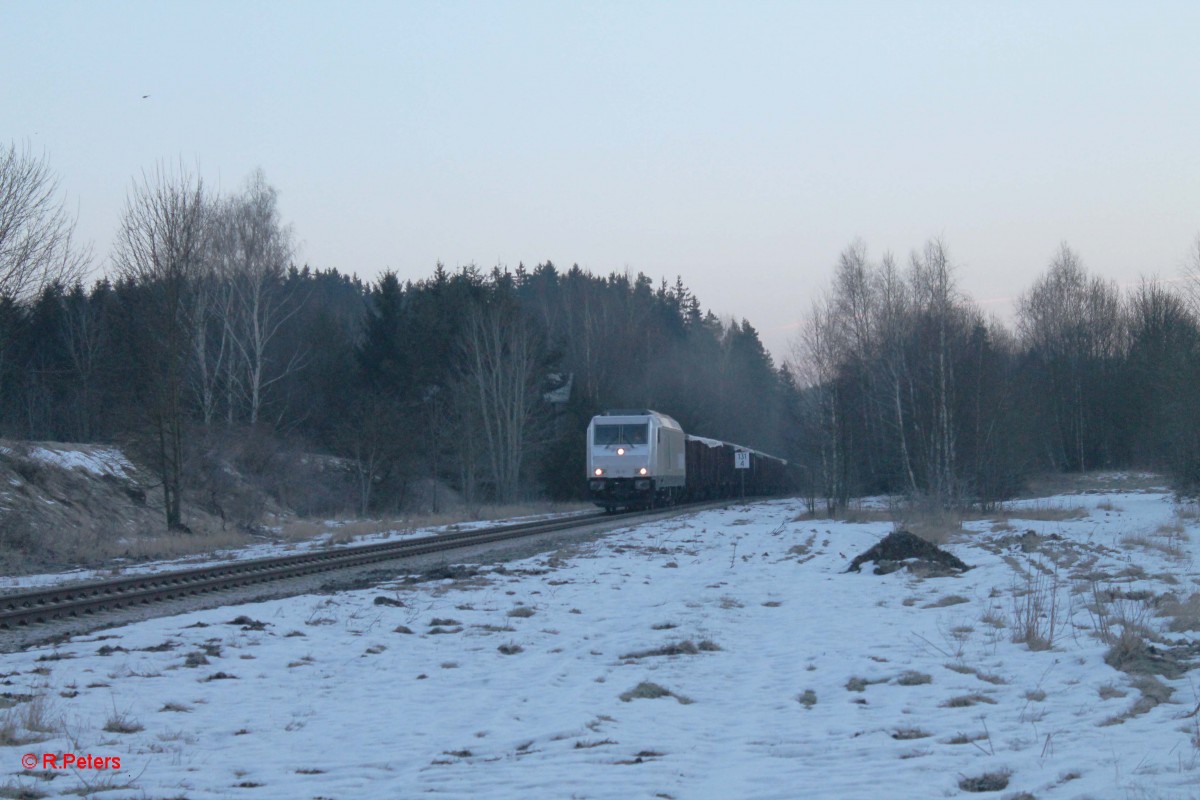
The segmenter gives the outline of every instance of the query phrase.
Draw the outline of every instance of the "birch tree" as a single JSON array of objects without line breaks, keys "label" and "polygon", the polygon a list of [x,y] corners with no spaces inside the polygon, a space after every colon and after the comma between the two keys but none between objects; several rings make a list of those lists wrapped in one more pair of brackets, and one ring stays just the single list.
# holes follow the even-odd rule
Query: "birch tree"
[{"label": "birch tree", "polygon": [[262,170],[256,170],[249,178],[244,192],[223,204],[220,213],[220,268],[228,287],[228,302],[225,309],[226,332],[237,357],[230,361],[229,387],[240,389],[249,424],[256,425],[260,421],[270,387],[303,365],[301,352],[293,352],[280,359],[272,359],[272,348],[285,324],[297,312],[299,305],[285,287],[285,273],[293,254],[291,229],[280,222],[277,205],[277,191],[267,183]]},{"label": "birch tree", "polygon": [[514,501],[519,495],[521,473],[531,442],[539,398],[540,371],[542,351],[538,334],[518,308],[501,301],[494,301],[486,306],[474,305],[468,313],[461,341],[463,385],[473,403],[498,502]]}]

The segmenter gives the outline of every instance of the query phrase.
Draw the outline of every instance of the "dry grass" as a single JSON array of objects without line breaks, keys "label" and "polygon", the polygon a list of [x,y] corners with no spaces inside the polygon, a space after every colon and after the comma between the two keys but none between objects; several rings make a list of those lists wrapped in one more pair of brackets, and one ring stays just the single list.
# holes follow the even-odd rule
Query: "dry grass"
[{"label": "dry grass", "polygon": [[949,509],[935,503],[921,499],[895,505],[890,512],[894,530],[904,530],[914,534],[925,540],[937,545],[943,545],[963,532],[964,513],[959,509]]},{"label": "dry grass", "polygon": [[537,515],[566,513],[587,510],[593,506],[583,503],[547,503],[483,506],[472,509],[465,508],[433,514],[416,514],[376,519],[349,518],[329,520],[297,519],[284,523],[278,534],[280,538],[294,542],[303,541],[330,533],[330,544],[348,543],[361,536],[398,532],[407,533],[421,529],[451,526],[468,522],[495,521]]},{"label": "dry grass", "polygon": [[619,695],[619,699],[626,703],[636,699],[656,699],[664,697],[673,697],[681,704],[690,704],[695,701],[673,692],[655,683],[643,681],[631,689]]},{"label": "dry grass", "polygon": [[959,708],[970,707],[982,703],[995,705],[997,701],[985,695],[974,693],[974,694],[958,696],[949,699],[940,704],[941,707],[950,708]]},{"label": "dry grass", "polygon": [[1035,476],[1027,480],[1027,489],[1023,496],[1034,498],[1065,494],[1106,494],[1157,490],[1164,488],[1166,480],[1161,476],[1150,473],[1134,472],[1091,472],[1089,473],[1054,473]]},{"label": "dry grass", "polygon": [[696,655],[702,652],[713,652],[720,651],[722,647],[711,641],[706,639],[697,644],[689,640],[670,643],[660,647],[646,650],[633,652],[620,656],[621,660],[634,660],[649,657],[656,657],[686,655]]},{"label": "dry grass", "polygon": [[1069,620],[1069,616],[1060,607],[1060,585],[1057,573],[1049,575],[1032,568],[1026,572],[1022,581],[1018,583],[1015,577],[1012,592],[1012,606],[1010,618],[1011,640],[1015,643],[1024,643],[1032,650],[1046,650],[1052,647],[1055,640]]},{"label": "dry grass", "polygon": [[823,505],[814,510],[798,515],[792,521],[825,520],[831,520],[856,524],[872,522],[881,522],[894,521],[895,515],[892,510],[883,508],[853,506],[836,510],[831,514],[825,512]]},{"label": "dry grass", "polygon": [[982,519],[993,519],[1007,523],[1011,520],[1059,522],[1064,521],[1085,519],[1090,515],[1090,511],[1082,506],[1066,506],[1048,502],[1002,509],[997,513],[981,515]]},{"label": "dry grass", "polygon": [[123,563],[177,559],[210,554],[215,551],[240,548],[259,541],[246,533],[234,530],[223,531],[218,527],[195,522],[192,532],[163,532],[132,534],[114,538],[89,529],[71,528],[39,530],[37,535],[41,551],[36,557],[0,545],[0,556],[8,573],[19,574],[39,571],[51,567],[74,566],[110,570],[113,575],[119,574]]},{"label": "dry grass", "polygon": [[1177,506],[1176,515],[1181,521],[1196,521],[1200,520],[1200,503],[1194,502],[1181,503]]},{"label": "dry grass", "polygon": [[959,745],[970,744],[977,741],[983,740],[989,737],[986,733],[966,734],[961,732],[944,741],[945,744],[952,745]]},{"label": "dry grass", "polygon": [[969,599],[960,595],[952,595],[944,596],[935,601],[920,606],[925,609],[934,608],[943,608],[955,605],[970,603]]},{"label": "dry grass", "polygon": [[1178,520],[1172,523],[1160,525],[1153,533],[1127,536],[1121,539],[1121,544],[1127,547],[1139,547],[1151,551],[1156,551],[1175,559],[1181,559],[1187,556],[1185,545],[1191,541],[1183,522]]},{"label": "dry grass", "polygon": [[930,737],[931,734],[919,728],[911,727],[905,728],[900,728],[892,732],[891,737],[896,740],[912,740]]},{"label": "dry grass", "polygon": [[1172,678],[1178,677],[1187,670],[1170,653],[1155,649],[1148,643],[1157,639],[1151,621],[1154,609],[1153,598],[1139,593],[1125,593],[1112,588],[1102,590],[1097,582],[1091,583],[1091,598],[1087,609],[1092,618],[1095,634],[1110,647],[1104,661],[1114,668],[1132,674],[1160,674]]},{"label": "dry grass", "polygon": [[1175,632],[1195,631],[1200,630],[1200,593],[1193,593],[1185,600],[1180,600],[1173,595],[1169,595],[1158,605],[1158,613],[1171,618],[1167,626],[1170,631]]},{"label": "dry grass", "polygon": [[109,716],[103,729],[104,731],[112,733],[127,734],[136,733],[144,729],[143,725],[127,713],[122,712],[118,712],[114,709],[113,713]]},{"label": "dry grass", "polygon": [[976,793],[1000,791],[1007,788],[1011,772],[1006,770],[986,773],[973,777],[964,777],[959,780],[959,786],[963,791]]},{"label": "dry grass", "polygon": [[932,677],[928,674],[917,671],[910,670],[903,673],[896,679],[896,683],[903,686],[914,686],[932,683]]},{"label": "dry grass", "polygon": [[39,695],[5,710],[0,716],[0,746],[17,746],[35,743],[45,740],[49,734],[54,734],[61,730],[61,720],[54,720],[52,706],[44,696]]}]

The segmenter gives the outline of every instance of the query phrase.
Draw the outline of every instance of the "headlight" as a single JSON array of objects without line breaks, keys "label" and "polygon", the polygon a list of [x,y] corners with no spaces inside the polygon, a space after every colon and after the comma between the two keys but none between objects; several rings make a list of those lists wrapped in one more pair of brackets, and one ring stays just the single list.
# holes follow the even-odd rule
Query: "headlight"
[{"label": "headlight", "polygon": [[639,474],[644,476],[648,474],[648,471],[646,467],[642,467],[639,471]]},{"label": "headlight", "polygon": [[594,473],[594,475],[598,477],[603,475],[603,471],[604,472],[602,468],[595,468]]},{"label": "headlight", "polygon": [[622,446],[617,449],[617,454],[621,456],[625,455],[625,450]]}]

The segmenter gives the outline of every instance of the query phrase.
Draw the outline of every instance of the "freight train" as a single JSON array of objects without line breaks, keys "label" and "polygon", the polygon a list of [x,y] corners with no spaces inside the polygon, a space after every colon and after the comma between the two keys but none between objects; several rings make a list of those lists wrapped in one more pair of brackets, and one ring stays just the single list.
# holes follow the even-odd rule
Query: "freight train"
[{"label": "freight train", "polygon": [[587,462],[589,495],[594,503],[609,512],[625,509],[654,507],[684,501],[786,493],[791,488],[787,461],[752,449],[709,438],[688,435],[673,418],[650,409],[609,410],[592,418],[587,431]]}]

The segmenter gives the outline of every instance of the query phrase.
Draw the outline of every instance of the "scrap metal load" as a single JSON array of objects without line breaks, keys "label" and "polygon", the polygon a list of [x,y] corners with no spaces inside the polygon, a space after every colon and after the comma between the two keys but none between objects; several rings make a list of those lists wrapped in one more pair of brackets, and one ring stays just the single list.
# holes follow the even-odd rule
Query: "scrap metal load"
[{"label": "scrap metal load", "polygon": [[648,508],[683,501],[786,493],[791,486],[787,462],[756,450],[709,438],[686,435],[679,423],[667,415],[645,409],[608,411],[592,419],[587,432],[587,462],[589,491],[593,502],[611,512],[619,509]]}]

